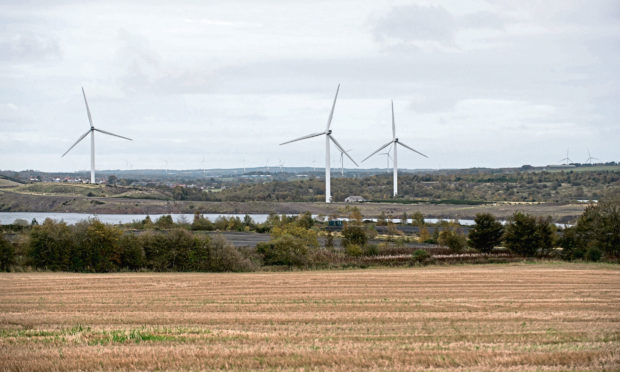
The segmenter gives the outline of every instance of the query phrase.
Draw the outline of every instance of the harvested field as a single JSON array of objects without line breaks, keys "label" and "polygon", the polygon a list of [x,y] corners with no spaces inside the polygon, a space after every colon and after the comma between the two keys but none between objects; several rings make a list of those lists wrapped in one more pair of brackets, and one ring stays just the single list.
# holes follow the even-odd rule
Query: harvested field
[{"label": "harvested field", "polygon": [[550,263],[336,271],[237,274],[164,274],[142,273],[96,274],[42,273],[0,274],[0,370],[149,369],[308,369],[473,370],[620,370],[620,269],[615,265]]}]

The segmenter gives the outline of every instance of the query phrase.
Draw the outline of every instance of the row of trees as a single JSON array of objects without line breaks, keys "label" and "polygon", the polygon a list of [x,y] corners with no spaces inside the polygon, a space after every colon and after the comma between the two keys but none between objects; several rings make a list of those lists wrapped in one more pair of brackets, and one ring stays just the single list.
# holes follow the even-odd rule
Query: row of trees
[{"label": "row of trees", "polygon": [[568,227],[558,232],[549,217],[545,218],[531,216],[518,212],[514,214],[504,227],[489,214],[481,214],[476,216],[474,227],[470,230],[468,238],[470,246],[482,252],[489,252],[493,247],[502,244],[514,253],[527,257],[538,256],[542,257],[549,256],[554,250],[554,246],[562,248],[560,252],[562,258],[567,260],[582,259],[597,261],[603,256],[611,260],[617,260],[620,256],[620,209],[617,203],[609,202],[602,202],[595,205],[590,205],[579,218],[575,226]]},{"label": "row of trees", "polygon": [[[41,225],[35,224],[22,233],[25,238],[20,245],[11,243],[0,234],[0,269],[9,270],[12,265],[31,266],[39,269],[84,272],[103,272],[124,270],[181,271],[242,271],[253,270],[262,264],[273,265],[306,266],[329,262],[338,257],[331,248],[334,244],[334,236],[331,231],[322,232],[308,212],[298,216],[271,215],[264,224],[255,224],[251,219],[225,218],[215,222],[229,229],[264,229],[271,232],[271,241],[258,244],[256,251],[248,250],[240,251],[221,238],[213,238],[199,231],[209,221],[197,214],[192,224],[187,223],[184,228],[173,222],[171,216],[165,216],[152,223],[149,218],[135,224],[154,227],[136,231],[91,220],[72,225],[47,219]],[[467,246],[483,253],[490,253],[496,246],[502,246],[523,257],[546,257],[558,254],[566,260],[582,259],[597,261],[603,257],[616,262],[620,257],[620,209],[617,203],[603,203],[589,206],[579,218],[575,226],[558,231],[550,218],[536,217],[517,212],[504,225],[489,214],[478,214],[468,235],[462,234],[459,224],[449,223],[435,229],[437,243],[448,247],[455,253],[461,253]],[[365,222],[359,210],[354,207],[340,234],[341,245],[345,256],[375,255],[383,251],[370,241],[378,234],[373,224]],[[422,240],[426,227],[422,216],[416,216],[415,221],[419,227]],[[390,236],[400,233],[390,221],[385,229]],[[325,249],[319,242],[319,234],[325,234]]]},{"label": "row of trees", "polygon": [[152,230],[137,234],[130,232],[124,232],[117,227],[94,220],[85,221],[71,226],[63,222],[56,222],[47,218],[42,224],[32,228],[27,245],[25,263],[36,268],[55,271],[106,272],[123,270],[182,271],[246,271],[254,269],[254,264],[237,249],[221,238],[212,238],[203,234],[193,234],[185,229],[175,228],[168,230]]}]

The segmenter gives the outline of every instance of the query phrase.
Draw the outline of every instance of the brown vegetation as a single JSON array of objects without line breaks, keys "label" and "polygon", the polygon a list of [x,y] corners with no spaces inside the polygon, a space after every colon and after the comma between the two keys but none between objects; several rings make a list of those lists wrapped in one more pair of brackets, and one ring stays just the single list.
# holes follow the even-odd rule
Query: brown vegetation
[{"label": "brown vegetation", "polygon": [[0,370],[147,369],[290,369],[307,368],[348,370],[352,369],[535,370],[612,370],[620,368],[620,272],[615,265],[564,264],[498,265],[369,270],[238,274],[153,274],[149,273],[97,274],[40,273],[0,274]]},{"label": "brown vegetation", "polygon": [[[306,212],[328,216],[348,216],[350,205],[343,203],[326,204],[321,202],[267,202],[261,201],[239,202],[175,201],[148,199],[130,199],[107,197],[89,197],[81,195],[62,196],[58,195],[37,195],[4,190],[0,189],[0,211],[11,212],[26,211],[53,212],[141,214],[193,213],[197,211],[204,213],[256,213],[260,214],[277,213],[296,214]],[[532,204],[510,204],[506,203],[474,205],[435,204],[363,203],[358,206],[365,217],[376,217],[383,213],[397,218],[406,213],[411,216],[420,211],[426,218],[452,218],[473,219],[478,213],[491,213],[499,219],[508,219],[516,210],[537,216],[552,216],[553,220],[561,223],[574,222],[587,206],[586,204],[556,204],[552,203]]]}]

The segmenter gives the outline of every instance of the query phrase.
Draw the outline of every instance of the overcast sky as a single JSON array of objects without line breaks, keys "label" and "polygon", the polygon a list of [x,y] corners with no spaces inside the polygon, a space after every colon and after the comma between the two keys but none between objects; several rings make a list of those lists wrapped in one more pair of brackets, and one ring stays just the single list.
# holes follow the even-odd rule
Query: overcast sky
[{"label": "overcast sky", "polygon": [[[616,0],[498,1],[252,1],[4,1],[0,2],[0,169],[79,170],[89,169],[89,141],[83,141],[63,158],[59,157],[89,127],[80,87],[85,88],[96,127],[135,139],[131,142],[96,134],[97,169],[171,168],[176,169],[265,166],[324,166],[324,143],[320,137],[279,147],[279,143],[324,129],[336,87],[342,84],[331,128],[335,137],[358,162],[391,139],[390,100],[394,100],[397,135],[401,141],[430,156],[428,160],[406,150],[399,150],[400,168],[490,167],[555,164],[567,154],[575,162],[585,162],[588,150],[602,161],[620,161],[620,2]],[[385,157],[374,157],[361,164],[364,168],[385,166]],[[340,164],[338,151],[332,146],[332,165]]]}]

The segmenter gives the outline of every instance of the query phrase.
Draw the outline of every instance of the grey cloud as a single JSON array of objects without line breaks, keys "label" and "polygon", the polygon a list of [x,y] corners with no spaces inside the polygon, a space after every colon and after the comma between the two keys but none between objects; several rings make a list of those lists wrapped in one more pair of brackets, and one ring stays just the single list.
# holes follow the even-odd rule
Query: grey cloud
[{"label": "grey cloud", "polygon": [[[59,156],[88,125],[79,87],[84,84],[95,122],[104,129],[136,139],[129,144],[112,138],[98,138],[98,166],[122,167],[129,158],[136,167],[162,167],[164,158],[175,168],[197,167],[204,155],[208,166],[238,166],[245,157],[248,167],[281,158],[291,165],[323,164],[319,139],[281,148],[278,142],[304,134],[304,128],[324,125],[337,82],[342,84],[335,120],[338,139],[361,155],[377,145],[375,138],[389,133],[389,99],[394,99],[400,137],[447,166],[519,165],[521,160],[544,165],[547,153],[557,154],[584,142],[603,159],[617,158],[618,143],[620,36],[616,4],[606,0],[589,3],[568,0],[497,3],[464,0],[435,6],[412,5],[393,8],[393,2],[332,2],[286,3],[286,12],[273,12],[284,5],[275,2],[234,4],[230,3],[158,2],[155,7],[118,1],[111,3],[66,2],[61,8],[48,2],[3,4],[0,0],[0,12],[14,18],[0,30],[0,43],[21,35],[31,35],[36,41],[18,40],[25,47],[16,47],[11,61],[0,48],[0,104],[0,167],[76,169],[88,167],[88,144],[75,149],[70,158]],[[404,155],[404,166],[439,165]],[[49,52],[43,64],[33,65],[37,51]],[[526,161],[513,153],[530,155]],[[190,24],[183,19],[202,20]],[[45,142],[40,151],[35,144]],[[42,139],[30,140],[37,133]]]},{"label": "grey cloud", "polygon": [[139,87],[148,87],[163,76],[163,62],[161,56],[151,47],[148,39],[136,33],[130,32],[121,28],[118,32],[119,45],[116,51],[117,60],[122,69],[121,75],[121,79],[126,89],[132,91]]},{"label": "grey cloud", "polygon": [[410,5],[408,6],[400,6],[392,8],[386,15],[378,20],[375,25],[374,30],[375,37],[380,41],[385,42],[389,40],[398,40],[402,42],[419,41],[426,41],[437,42],[445,44],[452,44],[454,40],[455,28],[456,27],[453,16],[443,8],[438,6],[428,6]]},{"label": "grey cloud", "polygon": [[484,11],[472,13],[457,18],[458,27],[477,29],[504,29],[506,22],[505,18],[495,13]]},{"label": "grey cloud", "polygon": [[14,124],[21,123],[27,120],[26,114],[20,108],[20,107],[15,104],[11,103],[0,103],[0,123],[7,124]]},{"label": "grey cloud", "polygon": [[457,47],[456,38],[459,31],[467,29],[486,30],[503,30],[509,18],[490,11],[481,11],[469,13],[461,16],[455,16],[445,9],[439,6],[424,6],[415,5],[399,6],[395,7],[382,17],[372,21],[374,35],[377,40],[386,47],[395,42],[397,47],[410,46],[419,47],[419,43],[436,43],[444,47],[453,48]]},{"label": "grey cloud", "polygon": [[62,54],[57,40],[51,37],[27,32],[28,33],[11,33],[2,35],[0,42],[0,59],[5,61],[14,62],[43,62],[53,58],[59,58]]}]

